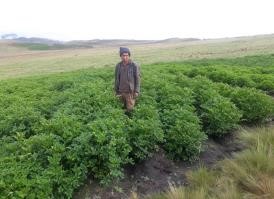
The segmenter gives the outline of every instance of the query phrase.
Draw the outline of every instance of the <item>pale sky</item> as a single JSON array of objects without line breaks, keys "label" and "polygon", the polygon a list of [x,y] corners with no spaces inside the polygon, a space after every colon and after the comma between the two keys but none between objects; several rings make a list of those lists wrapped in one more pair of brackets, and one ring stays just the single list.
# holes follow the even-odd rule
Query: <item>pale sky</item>
[{"label": "pale sky", "polygon": [[187,38],[216,38],[253,35],[274,33],[274,0],[167,0],[0,0],[0,34],[7,33],[16,33],[22,36],[29,36],[42,37],[61,40],[92,39],[163,39],[174,37]]}]

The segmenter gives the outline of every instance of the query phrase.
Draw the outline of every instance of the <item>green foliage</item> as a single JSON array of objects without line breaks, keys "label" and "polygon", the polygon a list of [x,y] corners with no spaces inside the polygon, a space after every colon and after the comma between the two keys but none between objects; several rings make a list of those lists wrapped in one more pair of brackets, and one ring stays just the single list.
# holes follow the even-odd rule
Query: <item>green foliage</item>
[{"label": "green foliage", "polygon": [[193,105],[194,101],[193,93],[191,89],[187,88],[182,88],[175,85],[167,83],[161,87],[158,92],[158,104],[160,112],[160,115],[164,131],[165,131],[165,140],[164,147],[167,152],[172,159],[191,160],[197,158],[202,148],[202,144],[206,137],[204,133],[201,130],[199,119],[194,111],[195,109]]},{"label": "green foliage", "polygon": [[235,105],[228,99],[221,96],[215,96],[201,105],[201,114],[200,116],[206,131],[208,135],[221,136],[226,133],[230,132],[238,127],[238,124],[242,115],[241,113]]},{"label": "green foliage", "polygon": [[262,122],[269,118],[273,117],[273,113],[274,101],[271,97],[257,90],[252,88],[251,89],[245,88],[247,89],[236,89],[232,92],[231,99],[237,106],[241,110],[243,111],[243,120],[249,123],[256,122]]},{"label": "green foliage", "polygon": [[[143,66],[141,94],[137,100],[135,108],[130,116],[125,115],[120,102],[114,95],[113,86],[113,68],[93,69],[56,75],[10,80],[0,82],[0,177],[0,186],[1,198],[71,198],[74,192],[85,180],[89,174],[104,185],[123,177],[123,169],[125,165],[135,163],[152,155],[158,147],[162,147],[172,159],[191,160],[196,159],[202,149],[202,145],[208,136],[221,136],[234,130],[240,122],[262,122],[273,117],[274,113],[273,99],[258,88],[270,94],[274,91],[272,84],[274,69],[270,67],[251,67],[252,63],[258,63],[253,59],[244,66],[243,60],[239,59],[242,66],[233,65],[234,61],[218,61],[193,62],[194,67],[188,63],[181,63],[159,64]],[[266,60],[263,66],[270,62]]]},{"label": "green foliage", "polygon": [[169,156],[175,159],[188,160],[192,160],[197,158],[202,149],[202,143],[206,140],[206,136],[201,130],[199,123],[199,119],[196,114],[192,111],[188,110],[190,107],[182,107],[178,106],[178,107],[174,106],[172,110],[164,109],[161,115],[162,120],[166,135],[165,134],[166,142],[164,145],[165,150],[168,152]]},{"label": "green foliage", "polygon": [[132,148],[130,155],[135,161],[143,160],[152,154],[158,146],[158,144],[163,142],[164,135],[163,131],[161,127],[161,123],[156,107],[151,105],[142,104],[134,110],[132,119],[128,119],[128,128],[127,132],[129,136],[129,142]]},{"label": "green foliage", "polygon": [[237,127],[241,117],[241,113],[237,107],[227,98],[221,96],[214,88],[211,82],[207,79],[203,77],[197,76],[194,80],[193,85],[196,101],[196,106],[200,117],[203,124],[203,128],[208,135],[218,136],[222,136],[222,135],[230,132]]},{"label": "green foliage", "polygon": [[240,68],[235,66],[229,67],[221,65],[217,67],[213,66],[197,67],[184,71],[184,74],[191,78],[199,75],[206,77],[215,82],[219,82],[226,83],[232,86],[243,87],[256,88],[265,91],[270,94],[274,94],[274,78],[273,71],[269,69],[256,67],[253,68],[241,67]]},{"label": "green foliage", "polygon": [[215,86],[223,96],[230,98],[233,103],[240,109],[243,115],[241,120],[246,123],[258,123],[266,121],[268,119],[272,118],[274,115],[274,102],[273,98],[258,90],[253,88],[233,88],[227,85],[221,84],[219,84]]}]

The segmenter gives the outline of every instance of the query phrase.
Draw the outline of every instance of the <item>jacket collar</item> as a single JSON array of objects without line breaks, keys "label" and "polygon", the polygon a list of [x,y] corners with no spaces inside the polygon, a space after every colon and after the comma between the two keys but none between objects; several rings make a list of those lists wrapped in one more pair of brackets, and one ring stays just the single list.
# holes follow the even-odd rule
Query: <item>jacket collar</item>
[{"label": "jacket collar", "polygon": [[[130,58],[128,64],[129,65],[133,64],[132,63],[132,60]],[[120,61],[120,65],[123,65],[123,63],[124,62]]]}]

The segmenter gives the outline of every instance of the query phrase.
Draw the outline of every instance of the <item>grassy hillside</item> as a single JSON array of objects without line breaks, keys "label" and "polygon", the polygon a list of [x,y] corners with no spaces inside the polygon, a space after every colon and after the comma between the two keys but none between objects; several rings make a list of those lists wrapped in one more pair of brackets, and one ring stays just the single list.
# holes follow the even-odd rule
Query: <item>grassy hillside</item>
[{"label": "grassy hillside", "polygon": [[[116,47],[110,46],[101,46],[89,49],[76,49],[32,51],[23,47],[19,48],[6,42],[0,42],[0,80],[5,79],[30,76],[36,75],[57,73],[76,70],[86,68],[113,66],[119,61],[118,50],[118,43]],[[142,64],[148,64],[158,62],[170,62],[186,60],[190,60],[208,58],[228,58],[241,57],[249,55],[268,54],[274,53],[274,35],[263,35],[261,36],[245,37],[235,38],[219,39],[192,41],[176,40],[158,42],[153,44],[142,44],[140,45],[132,44],[128,46],[132,49],[133,59]]]}]

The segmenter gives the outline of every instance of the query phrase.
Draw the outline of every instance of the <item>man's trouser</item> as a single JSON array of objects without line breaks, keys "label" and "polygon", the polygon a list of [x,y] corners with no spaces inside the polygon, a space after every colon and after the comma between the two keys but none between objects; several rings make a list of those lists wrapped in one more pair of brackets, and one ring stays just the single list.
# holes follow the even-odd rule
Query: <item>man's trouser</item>
[{"label": "man's trouser", "polygon": [[134,97],[134,93],[132,92],[122,92],[118,93],[121,95],[119,97],[121,101],[124,105],[124,108],[128,110],[126,111],[131,111],[133,108],[135,104],[136,97]]}]

